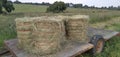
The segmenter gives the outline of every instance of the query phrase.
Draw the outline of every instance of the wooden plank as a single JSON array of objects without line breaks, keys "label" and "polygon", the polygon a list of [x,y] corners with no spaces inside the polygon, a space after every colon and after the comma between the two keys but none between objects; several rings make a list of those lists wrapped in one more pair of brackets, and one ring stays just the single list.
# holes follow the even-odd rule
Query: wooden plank
[{"label": "wooden plank", "polygon": [[119,32],[113,32],[109,34],[104,36],[104,39],[107,40],[108,40],[117,35]]},{"label": "wooden plank", "polygon": [[[69,41],[69,44],[65,45],[65,48],[62,51],[52,55],[55,55],[55,57],[73,57],[78,55],[90,49],[93,48],[93,45],[89,43],[82,43],[80,44],[80,43],[73,43],[73,42],[70,43]],[[17,39],[9,40],[8,41],[5,41],[5,44],[10,51],[12,55],[15,57],[36,57],[30,54],[25,53],[25,51],[23,51],[22,49],[17,48],[17,44],[18,44]],[[42,56],[39,56],[42,57]],[[71,45],[69,46],[69,45]],[[50,55],[50,56],[52,56]],[[48,57],[50,57],[48,56]],[[36,56],[37,57],[37,56]],[[44,56],[43,56],[44,57]]]},{"label": "wooden plank", "polygon": [[[13,40],[6,41],[4,42],[6,47],[10,52],[13,56],[14,57],[16,57],[16,53],[14,52],[17,50],[13,50],[17,48],[14,47],[14,45],[17,46],[16,42],[17,44],[17,39],[13,39]],[[18,52],[19,52],[19,51],[18,50]]]},{"label": "wooden plank", "polygon": [[83,53],[86,52],[86,51],[91,49],[92,47],[93,49],[93,45],[88,43],[84,43],[78,44],[74,43],[76,44],[73,44],[72,48],[67,48],[59,53],[58,55],[57,53],[58,57],[74,57]]},{"label": "wooden plank", "polygon": [[115,36],[120,36],[120,31],[119,33]]},{"label": "wooden plank", "polygon": [[14,57],[11,55],[2,55],[4,56],[0,56],[1,57]]},{"label": "wooden plank", "polygon": [[90,38],[94,36],[92,35],[102,35],[105,40],[108,40],[114,36],[115,36],[120,32],[108,30],[100,29],[93,28],[89,27],[88,30],[88,37]]},{"label": "wooden plank", "polygon": [[4,49],[0,51],[0,56],[5,54],[9,52],[9,50]]}]

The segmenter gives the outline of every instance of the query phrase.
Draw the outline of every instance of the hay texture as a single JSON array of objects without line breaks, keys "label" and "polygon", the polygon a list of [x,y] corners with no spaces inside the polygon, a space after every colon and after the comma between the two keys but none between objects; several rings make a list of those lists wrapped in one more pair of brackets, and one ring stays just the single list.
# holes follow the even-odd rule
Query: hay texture
[{"label": "hay texture", "polygon": [[61,47],[61,44],[64,43],[65,39],[65,29],[63,20],[56,17],[55,18],[51,17],[50,17],[42,16],[44,17],[29,18],[27,17],[23,18],[19,18],[15,20],[16,22],[17,35],[18,37],[19,43],[19,47],[24,49],[26,51],[32,54],[41,55],[41,56],[43,55],[56,53],[56,52],[60,51]]},{"label": "hay texture", "polygon": [[66,22],[65,21],[66,25],[66,31],[67,35],[66,33],[68,40],[79,42],[88,42],[87,31],[88,25],[89,17],[85,15],[75,15],[73,16],[68,16],[66,20],[65,18]]}]

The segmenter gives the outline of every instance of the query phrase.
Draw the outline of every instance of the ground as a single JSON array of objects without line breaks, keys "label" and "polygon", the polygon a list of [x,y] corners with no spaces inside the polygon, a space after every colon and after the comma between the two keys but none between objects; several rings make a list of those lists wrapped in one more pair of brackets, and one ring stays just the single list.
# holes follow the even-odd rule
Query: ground
[{"label": "ground", "polygon": [[[90,17],[90,23],[92,27],[94,24],[98,24],[97,27],[99,26],[100,28],[99,24],[100,26],[103,21],[104,24],[108,24],[107,22],[114,19],[115,21],[115,19],[119,19],[120,21],[120,11],[115,10],[111,10],[95,9],[91,9],[75,8],[69,8],[63,13],[56,14],[50,13],[45,13],[47,6],[40,6],[32,5],[18,4],[14,4],[14,5],[16,9],[15,11],[9,14],[6,15],[2,14],[4,15],[0,15],[0,49],[3,49],[3,41],[6,40],[14,38],[18,37],[17,36],[15,28],[15,23],[14,19],[16,18],[25,17],[32,17],[37,16],[48,15],[46,16],[53,15],[71,15],[80,14],[89,15]],[[120,40],[119,42],[120,38],[120,37],[114,37],[111,39],[107,42],[106,42],[104,50],[101,54],[96,55],[96,57],[120,57]],[[118,22],[114,24],[111,24],[112,22],[110,24],[112,25],[108,26],[110,25],[105,25],[104,28],[107,29],[120,31],[120,23]],[[88,57],[92,56],[88,53],[84,53],[86,54],[83,54],[77,57]]]}]

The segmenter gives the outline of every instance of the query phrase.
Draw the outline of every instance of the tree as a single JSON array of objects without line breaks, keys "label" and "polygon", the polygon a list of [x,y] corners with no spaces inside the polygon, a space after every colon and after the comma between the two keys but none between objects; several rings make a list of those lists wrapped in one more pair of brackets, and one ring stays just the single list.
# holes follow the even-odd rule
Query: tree
[{"label": "tree", "polygon": [[74,8],[82,8],[84,6],[81,4],[74,4]]},{"label": "tree", "polygon": [[109,6],[108,9],[113,10],[115,8],[113,6]]},{"label": "tree", "polygon": [[14,2],[14,3],[19,4],[20,4],[22,3],[18,0],[17,0],[15,1]]},{"label": "tree", "polygon": [[118,6],[118,10],[120,10],[120,6]]},{"label": "tree", "polygon": [[91,6],[90,8],[95,8],[95,6]]},{"label": "tree", "polygon": [[101,7],[101,9],[107,9],[107,7],[103,6],[105,7]]},{"label": "tree", "polygon": [[65,9],[66,11],[66,7],[67,8],[65,3],[61,1],[57,2],[59,1],[57,1],[55,2],[47,8],[47,12],[52,12],[56,13],[63,12]]},{"label": "tree", "polygon": [[13,3],[11,1],[5,0],[0,0],[0,15],[3,11],[2,12],[2,8],[6,8],[4,9],[9,13],[13,11],[14,10],[16,9],[13,7]]},{"label": "tree", "polygon": [[85,5],[84,8],[89,8],[89,6],[87,5]]},{"label": "tree", "polygon": [[0,15],[2,12],[2,1],[0,0]]}]

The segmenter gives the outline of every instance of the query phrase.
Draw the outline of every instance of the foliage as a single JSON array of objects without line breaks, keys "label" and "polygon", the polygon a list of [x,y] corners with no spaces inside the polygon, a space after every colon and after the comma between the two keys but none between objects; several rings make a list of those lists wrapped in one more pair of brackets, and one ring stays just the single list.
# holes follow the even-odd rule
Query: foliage
[{"label": "foliage", "polygon": [[23,3],[18,0],[17,0],[13,2],[17,4]]},{"label": "foliage", "polygon": [[67,7],[66,6],[64,2],[60,1],[61,2],[56,1],[53,5],[51,5],[47,8],[47,12],[52,12],[56,13],[63,12],[65,10],[66,10]]},{"label": "foliage", "polygon": [[72,7],[77,8],[82,8],[83,6],[83,4],[74,4],[74,6]]},{"label": "foliage", "polygon": [[6,9],[5,10],[9,13],[13,11],[14,9],[15,11],[15,9],[12,2],[7,0],[0,0],[0,10],[1,14],[3,11],[2,12],[2,7]]},{"label": "foliage", "polygon": [[2,4],[1,0],[0,1],[0,15],[2,12]]}]

